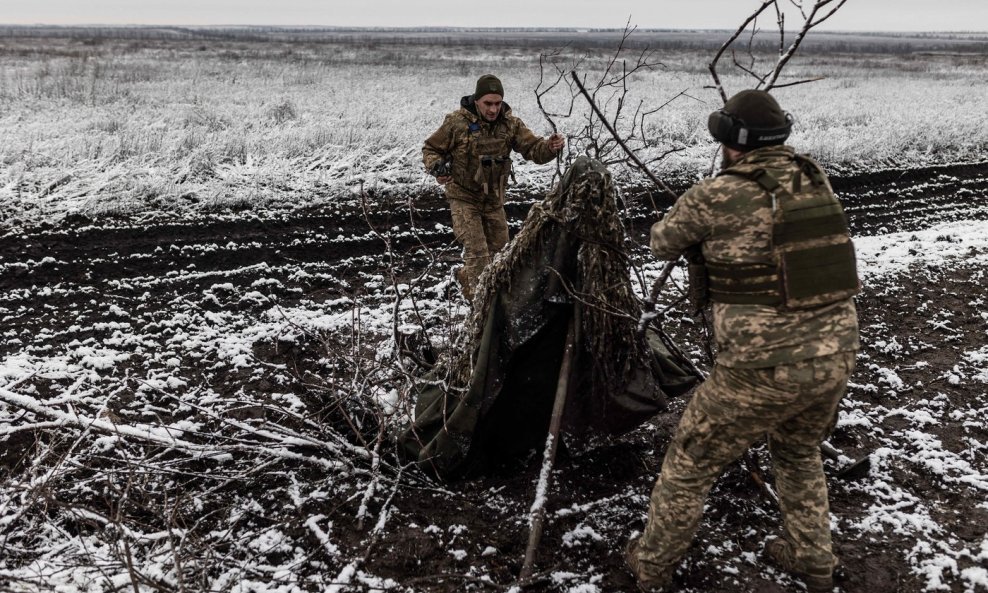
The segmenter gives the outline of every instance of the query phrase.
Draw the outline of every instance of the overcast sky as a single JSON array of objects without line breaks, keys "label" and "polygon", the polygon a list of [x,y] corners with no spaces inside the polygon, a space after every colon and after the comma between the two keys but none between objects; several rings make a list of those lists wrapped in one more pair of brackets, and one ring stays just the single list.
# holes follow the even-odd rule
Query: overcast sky
[{"label": "overcast sky", "polygon": [[[0,24],[76,24],[281,25],[370,26],[398,27],[405,26],[585,27],[621,28],[627,20],[641,28],[736,28],[762,0],[351,0],[0,0]],[[926,31],[988,31],[988,0],[848,0],[836,15],[821,28],[837,30]],[[797,13],[787,19],[795,28]],[[769,27],[772,20],[766,19],[762,26]]]}]

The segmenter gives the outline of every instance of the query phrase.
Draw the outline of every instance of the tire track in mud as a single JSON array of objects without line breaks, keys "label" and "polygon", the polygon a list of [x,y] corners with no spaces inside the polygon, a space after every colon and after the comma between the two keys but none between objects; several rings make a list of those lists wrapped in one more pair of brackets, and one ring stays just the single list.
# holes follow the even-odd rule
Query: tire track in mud
[{"label": "tire track in mud", "polygon": [[[892,169],[871,173],[831,177],[831,183],[847,214],[852,233],[856,235],[872,235],[917,230],[946,222],[961,220],[982,220],[988,218],[988,162],[907,169]],[[650,209],[640,208],[635,211],[635,222],[649,223],[655,218]],[[672,205],[673,199],[659,196],[655,198],[657,207],[664,210]],[[640,193],[634,200],[642,204],[648,200]],[[685,191],[686,187],[673,187],[678,192]]]},{"label": "tire track in mud", "polygon": [[[62,371],[69,363],[85,368],[102,395],[113,393],[125,418],[153,422],[162,414],[176,415],[174,400],[139,392],[145,384],[178,379],[176,390],[203,394],[240,413],[254,413],[272,390],[291,390],[288,365],[273,362],[329,356],[310,343],[274,341],[260,344],[246,366],[236,362],[224,345],[240,331],[247,340],[259,334],[248,331],[276,304],[331,311],[350,308],[345,300],[368,303],[386,301],[388,259],[403,277],[429,272],[425,286],[438,284],[458,258],[444,202],[434,192],[417,200],[412,217],[405,203],[378,198],[367,216],[356,200],[323,209],[216,214],[188,220],[141,219],[93,221],[81,218],[8,232],[0,238],[0,358],[16,367],[18,358],[52,359],[51,373],[38,373],[28,386],[47,398],[61,393],[74,379]],[[557,518],[554,537],[562,537],[561,531],[595,525],[606,537],[583,548],[556,550],[556,565],[617,575],[619,589],[630,587],[610,547],[630,521],[638,520],[652,475],[641,470],[659,462],[641,451],[656,451],[671,425],[639,449],[593,449],[574,460],[572,469],[562,475],[559,509],[584,508],[574,519]],[[856,235],[908,231],[951,220],[988,218],[988,163],[833,179]],[[483,501],[461,521],[484,534],[486,545],[493,541],[504,558],[521,558],[517,529],[505,520],[492,533],[485,520],[521,515],[527,507],[529,479],[464,487],[462,499]],[[369,562],[371,572],[385,576],[448,573],[451,561],[429,533],[404,527],[398,526],[384,537],[396,547],[397,570],[391,557]],[[887,542],[864,547],[852,541],[840,543],[855,579],[845,587],[850,591],[902,591],[898,580],[908,567]],[[750,512],[763,506],[742,472],[736,471],[721,481],[719,502],[713,505],[710,522],[729,526],[704,535],[702,548],[734,537],[730,518],[748,515],[762,533],[774,528],[769,515]],[[926,286],[922,280],[885,299],[901,299],[892,307],[884,299],[861,307],[863,322],[885,328],[888,312],[911,311],[916,336],[927,326],[925,302],[942,299],[940,284]],[[449,502],[445,492],[415,491],[414,498],[400,498],[399,517],[428,526],[436,509]],[[645,235],[654,216],[648,197],[627,190],[628,201],[638,204],[629,217],[629,229],[645,257]],[[731,591],[715,561],[700,566],[691,584],[698,590]],[[848,486],[837,484],[834,506],[854,519],[861,513],[861,495]],[[909,383],[928,384],[950,363],[936,359],[928,368],[912,365]],[[880,442],[848,430],[835,436],[835,443],[850,450]],[[0,471],[33,445],[25,432],[23,442],[7,441]],[[586,500],[615,500],[601,523],[585,510]],[[506,581],[512,578],[510,561],[489,560],[488,570]],[[509,203],[509,217],[519,224],[532,200]],[[961,275],[952,285],[979,287],[980,276]],[[880,349],[871,348],[871,362],[887,365]],[[894,470],[914,482],[914,467]],[[460,582],[433,590],[462,591]],[[425,270],[430,257],[439,262],[432,271]],[[952,300],[965,304],[971,297],[962,294]],[[975,327],[978,319],[955,314]],[[752,536],[740,544],[754,550]],[[958,522],[947,516],[941,521],[949,526]],[[887,404],[877,392],[875,406]],[[944,438],[965,436],[951,431]]]},{"label": "tire track in mud", "polygon": [[985,220],[988,216],[988,162],[917,169],[890,170],[870,175],[859,175],[834,179],[833,184],[836,192],[845,206],[853,233],[860,235],[876,235],[891,232],[913,231],[943,223],[960,220]]},{"label": "tire track in mud", "polygon": [[[0,316],[7,331],[69,326],[86,321],[56,314],[69,301],[77,301],[80,310],[95,312],[90,300],[104,305],[98,294],[126,300],[151,291],[151,300],[161,305],[181,296],[200,293],[217,284],[249,287],[261,281],[268,284],[273,297],[282,299],[354,297],[363,294],[368,283],[378,290],[390,268],[403,278],[426,273],[435,285],[448,275],[450,265],[458,260],[446,205],[435,191],[410,203],[373,195],[366,205],[352,199],[326,208],[213,214],[185,220],[160,220],[160,214],[132,220],[91,220],[78,216],[12,231],[0,237]],[[969,164],[895,170],[833,178],[833,184],[848,214],[853,234],[865,235],[914,230],[953,220],[988,218],[988,162]],[[627,226],[634,242],[645,246],[649,224],[656,219],[646,192],[624,191],[632,207]],[[508,203],[509,218],[517,228],[534,200],[530,198]],[[672,200],[655,199],[659,208],[670,207]],[[46,295],[42,286],[63,288]]]}]

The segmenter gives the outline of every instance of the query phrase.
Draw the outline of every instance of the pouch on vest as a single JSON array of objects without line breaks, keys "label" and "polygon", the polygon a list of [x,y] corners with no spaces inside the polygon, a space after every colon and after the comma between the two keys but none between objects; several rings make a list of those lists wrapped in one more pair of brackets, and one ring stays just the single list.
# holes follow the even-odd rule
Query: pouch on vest
[{"label": "pouch on vest", "polygon": [[688,284],[687,297],[691,313],[695,315],[702,311],[709,303],[710,299],[709,284],[709,275],[705,259],[697,245],[688,249],[684,253],[687,263],[687,270]]},{"label": "pouch on vest", "polygon": [[499,202],[503,203],[506,191],[507,182],[511,173],[510,147],[505,137],[498,136],[486,137],[480,136],[475,138],[473,147],[477,158],[478,166],[474,176],[474,182],[480,185],[485,196],[496,196]]},{"label": "pouch on vest", "polygon": [[[792,191],[782,186],[774,176],[763,168],[748,173],[727,169],[724,173],[742,176],[758,183],[771,197],[773,211],[772,248],[776,265],[753,264],[709,266],[711,298],[718,302],[774,305],[785,309],[803,309],[816,307],[850,298],[860,292],[854,248],[850,238],[845,213],[829,187],[818,165],[807,157],[795,156],[800,170],[794,175]],[[804,174],[810,181],[807,188],[803,186],[802,178]]]}]

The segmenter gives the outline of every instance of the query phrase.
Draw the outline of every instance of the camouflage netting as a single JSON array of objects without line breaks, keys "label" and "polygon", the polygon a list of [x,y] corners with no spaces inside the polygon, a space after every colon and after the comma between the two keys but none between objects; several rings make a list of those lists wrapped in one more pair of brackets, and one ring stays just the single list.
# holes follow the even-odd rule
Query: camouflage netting
[{"label": "camouflage netting", "polygon": [[[632,370],[650,354],[647,344],[635,335],[642,308],[634,293],[629,272],[629,262],[623,248],[626,234],[617,209],[617,202],[609,171],[599,162],[582,157],[576,161],[542,202],[533,205],[522,228],[508,249],[492,263],[478,285],[474,313],[468,325],[472,343],[477,344],[489,311],[502,286],[510,287],[512,282],[550,241],[563,228],[579,245],[576,256],[577,272],[573,285],[565,281],[561,287],[569,299],[583,304],[582,333],[593,364],[592,380],[594,392],[599,394],[627,381]],[[473,369],[472,351],[468,350],[457,360],[454,384],[467,385]],[[549,274],[565,280],[550,269]]]},{"label": "camouflage netting", "polygon": [[578,346],[563,425],[568,432],[599,431],[618,434],[631,429],[666,407],[666,397],[685,392],[696,382],[654,337],[636,333],[642,307],[633,290],[629,262],[623,248],[626,238],[609,172],[601,163],[580,157],[542,202],[533,206],[520,232],[481,276],[462,346],[447,354],[420,384],[415,422],[400,438],[405,452],[442,477],[478,474],[520,457],[544,442],[571,316],[577,315]]}]

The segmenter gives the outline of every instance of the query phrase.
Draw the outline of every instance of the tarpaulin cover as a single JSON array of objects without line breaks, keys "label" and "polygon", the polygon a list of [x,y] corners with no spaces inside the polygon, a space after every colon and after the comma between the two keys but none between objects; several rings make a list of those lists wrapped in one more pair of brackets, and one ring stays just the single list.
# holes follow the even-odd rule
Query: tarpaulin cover
[{"label": "tarpaulin cover", "polygon": [[683,394],[694,386],[698,379],[667,350],[654,332],[637,332],[641,308],[632,286],[629,262],[624,250],[626,238],[608,171],[601,163],[582,157],[576,160],[543,202],[534,205],[517,236],[482,275],[462,347],[442,361],[418,385],[415,421],[399,438],[402,449],[425,469],[447,479],[476,475],[520,457],[544,444],[559,376],[570,318],[576,314],[578,340],[563,427],[566,432],[579,434],[590,430],[617,435],[630,430],[666,408],[666,398]]}]

